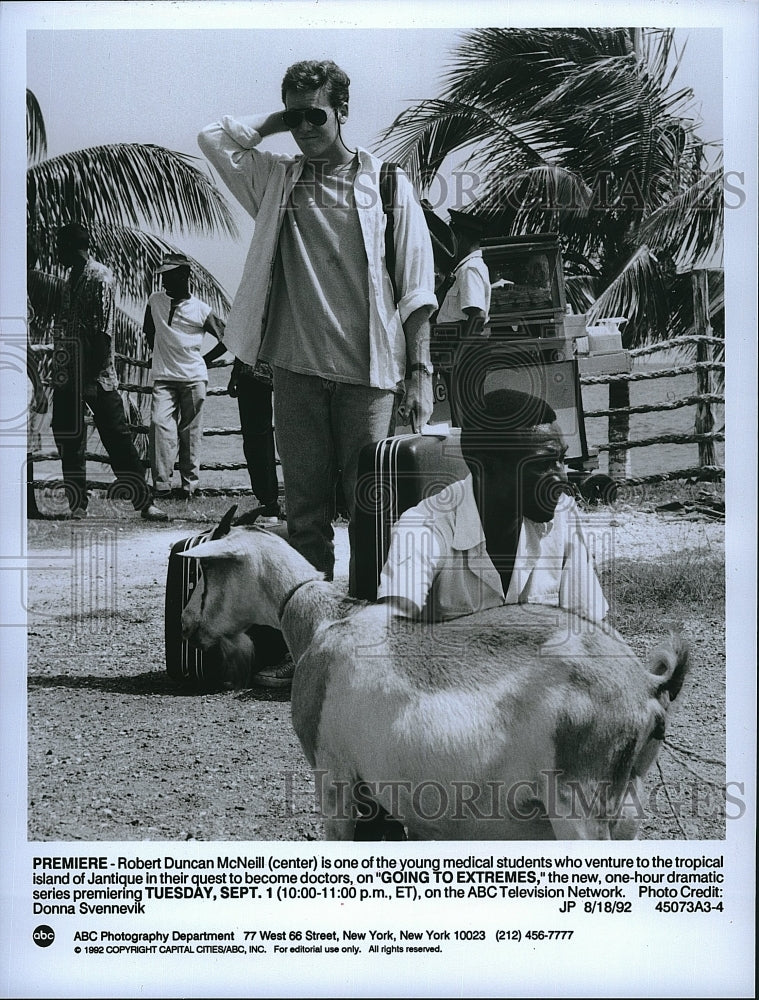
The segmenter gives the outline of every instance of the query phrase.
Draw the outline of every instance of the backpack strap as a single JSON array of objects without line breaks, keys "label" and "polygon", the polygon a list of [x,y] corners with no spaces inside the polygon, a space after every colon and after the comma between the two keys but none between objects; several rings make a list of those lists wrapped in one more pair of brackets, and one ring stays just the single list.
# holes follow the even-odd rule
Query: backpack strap
[{"label": "backpack strap", "polygon": [[456,268],[453,268],[439,284],[435,290],[438,306],[435,312],[431,318],[431,322],[434,322],[441,307],[448,293],[454,284],[456,277]]},{"label": "backpack strap", "polygon": [[394,210],[396,198],[397,182],[397,170],[401,168],[397,162],[383,162],[380,170],[379,187],[383,210],[386,217],[385,234],[385,260],[393,291],[393,299],[397,306],[399,299],[395,276],[396,260],[394,234]]},{"label": "backpack strap", "polygon": [[435,324],[438,314],[447,295],[454,284],[461,261],[455,267],[450,270],[436,288],[435,293],[437,301],[437,308],[430,317],[430,323]]}]

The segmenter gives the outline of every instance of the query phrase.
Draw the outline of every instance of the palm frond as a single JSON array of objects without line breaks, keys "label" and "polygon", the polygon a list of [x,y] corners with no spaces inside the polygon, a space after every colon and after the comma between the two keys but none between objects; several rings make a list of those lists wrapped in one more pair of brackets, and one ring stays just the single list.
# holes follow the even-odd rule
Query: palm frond
[{"label": "palm frond", "polygon": [[724,221],[724,190],[722,169],[716,169],[700,176],[682,192],[669,199],[663,206],[652,213],[640,225],[639,236],[655,250],[666,248],[672,255],[677,257],[679,266],[685,268],[703,258],[717,254],[722,249]]},{"label": "palm frond", "polygon": [[596,298],[596,281],[591,275],[584,274],[580,275],[565,275],[565,292],[567,301],[575,314],[583,314],[588,312]]},{"label": "palm frond", "polygon": [[[142,317],[138,320],[121,306],[117,306],[114,315],[114,344],[116,353],[140,361],[147,361],[150,357],[150,350],[143,333]],[[121,380],[125,382],[133,382],[139,384],[147,384],[147,369],[121,361],[118,366]]]},{"label": "palm frond", "polygon": [[474,143],[487,143],[501,130],[498,122],[482,109],[456,102],[433,100],[423,102],[401,113],[390,126],[381,133],[378,147],[386,156],[401,163],[411,178],[422,190],[428,187],[447,155]]},{"label": "palm frond", "polygon": [[[122,226],[93,225],[90,229],[91,236],[90,253],[96,259],[110,267],[114,274],[118,295],[133,310],[141,315],[149,295],[159,287],[154,274],[165,253],[185,253],[184,249],[154,234]],[[197,261],[190,257],[192,268],[192,284],[195,294],[210,305],[222,317],[226,316],[230,306],[229,296],[215,278]],[[62,282],[66,272],[57,262],[51,245],[47,243],[41,264],[47,272],[46,280]]]},{"label": "palm frond", "polygon": [[453,65],[446,75],[448,83],[447,97],[455,100],[472,101],[488,107],[509,107],[517,117],[551,91],[558,83],[588,61],[603,56],[624,56],[633,49],[631,28],[598,29],[571,28],[553,29],[487,28],[473,31],[465,35],[457,50]]},{"label": "palm frond", "polygon": [[506,176],[494,175],[494,181],[477,204],[477,208],[487,212],[507,205],[514,209],[516,218],[539,209],[547,218],[556,213],[569,213],[586,214],[594,194],[581,177],[557,164],[543,163],[536,166],[510,173]]},{"label": "palm frond", "polygon": [[588,311],[587,325],[592,325],[605,316],[626,317],[628,321],[622,329],[624,346],[628,348],[666,337],[670,313],[666,278],[659,262],[646,245],[639,246],[618,275],[599,296]]},{"label": "palm frond", "polygon": [[[92,254],[113,269],[120,294],[143,310],[149,294],[158,287],[155,272],[165,254],[180,252],[185,253],[184,249],[156,235],[128,227],[114,226],[95,226],[92,230]],[[192,283],[195,294],[209,304],[220,316],[225,316],[230,306],[230,299],[218,281],[197,261],[190,257],[192,265]]]},{"label": "palm frond", "polygon": [[27,271],[27,299],[29,310],[29,334],[32,343],[49,343],[52,336],[52,325],[61,308],[64,280],[61,275],[50,273],[40,269],[35,269]]},{"label": "palm frond", "polygon": [[209,234],[219,232],[236,238],[237,228],[227,203],[206,172],[194,164],[195,158],[153,145],[129,144],[113,144],[71,152],[32,165],[27,172],[27,208],[30,224],[36,225],[42,238],[50,238],[57,227],[75,219],[92,226],[147,226],[169,232]]},{"label": "palm frond", "polygon": [[41,109],[33,92],[27,88],[26,93],[26,123],[27,157],[28,163],[34,163],[47,156],[47,142],[45,124]]}]

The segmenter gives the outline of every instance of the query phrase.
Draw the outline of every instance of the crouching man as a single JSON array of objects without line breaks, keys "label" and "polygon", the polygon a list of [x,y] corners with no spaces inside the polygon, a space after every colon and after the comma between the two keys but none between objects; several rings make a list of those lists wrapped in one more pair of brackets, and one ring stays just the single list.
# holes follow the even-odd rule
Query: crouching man
[{"label": "crouching man", "polygon": [[393,530],[389,554],[381,575],[378,598],[405,616],[431,621],[447,620],[504,604],[533,603],[556,605],[593,621],[601,621],[609,611],[584,538],[579,512],[567,481],[564,464],[566,446],[553,409],[540,398],[504,388],[485,394],[480,405],[462,414],[461,451],[471,474],[403,513]]}]

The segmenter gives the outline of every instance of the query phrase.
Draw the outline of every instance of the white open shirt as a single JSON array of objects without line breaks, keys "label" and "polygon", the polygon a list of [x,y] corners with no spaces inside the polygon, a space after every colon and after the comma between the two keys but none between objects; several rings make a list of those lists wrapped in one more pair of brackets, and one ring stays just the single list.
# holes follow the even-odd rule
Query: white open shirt
[{"label": "white open shirt", "polygon": [[544,524],[523,519],[514,567],[507,593],[504,595],[501,579],[486,550],[484,534],[474,496],[471,474],[403,513],[393,530],[389,553],[381,574],[378,597],[403,597],[412,602],[420,614],[425,607],[431,620],[446,620],[504,604],[535,603],[561,607],[598,623],[609,611],[582,530],[579,512],[573,497],[562,495],[552,520]]}]

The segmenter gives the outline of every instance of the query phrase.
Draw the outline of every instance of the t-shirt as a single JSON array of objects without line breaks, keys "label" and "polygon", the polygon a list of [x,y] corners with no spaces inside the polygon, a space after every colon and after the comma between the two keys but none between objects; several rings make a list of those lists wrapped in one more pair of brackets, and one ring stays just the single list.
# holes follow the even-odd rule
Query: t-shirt
[{"label": "t-shirt", "polygon": [[489,312],[491,296],[490,274],[482,256],[482,251],[478,249],[463,258],[455,270],[455,279],[440,308],[437,318],[437,323],[451,323],[467,319],[463,309],[470,308],[481,309],[487,319]]},{"label": "t-shirt", "polygon": [[169,380],[185,382],[207,381],[209,375],[201,352],[207,322],[212,313],[211,307],[193,295],[181,300],[172,300],[164,290],[152,294],[148,301],[155,329],[155,341],[153,350],[151,374],[153,379]]},{"label": "t-shirt", "polygon": [[523,519],[513,570],[506,595],[499,575],[488,554],[470,475],[405,511],[393,529],[389,554],[381,575],[378,597],[405,597],[433,620],[446,620],[504,604],[533,603],[558,606],[599,623],[609,611],[585,541],[579,513],[573,497],[562,495],[552,520],[544,524]]},{"label": "t-shirt", "polygon": [[259,357],[270,364],[303,374],[317,375],[331,380],[369,385],[369,308],[368,263],[353,188],[357,165],[355,160],[325,171],[309,161],[294,187],[284,215],[273,272],[266,332]]}]

